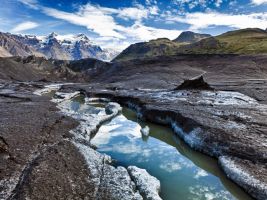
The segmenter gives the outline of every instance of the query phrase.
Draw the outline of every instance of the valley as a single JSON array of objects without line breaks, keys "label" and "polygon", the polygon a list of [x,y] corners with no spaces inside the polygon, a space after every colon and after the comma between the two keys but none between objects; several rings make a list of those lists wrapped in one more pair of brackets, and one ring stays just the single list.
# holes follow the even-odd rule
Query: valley
[{"label": "valley", "polygon": [[[1,109],[0,124],[1,128],[0,139],[0,199],[126,199],[147,199],[160,200],[191,199],[248,200],[252,199],[263,200],[267,199],[267,120],[267,60],[265,44],[266,31],[255,29],[244,29],[214,37],[206,34],[195,34],[187,31],[174,41],[160,39],[146,43],[132,45],[109,63],[91,56],[81,59],[68,59],[46,58],[35,55],[0,57],[0,105]],[[240,47],[235,46],[236,34],[243,41]]]}]

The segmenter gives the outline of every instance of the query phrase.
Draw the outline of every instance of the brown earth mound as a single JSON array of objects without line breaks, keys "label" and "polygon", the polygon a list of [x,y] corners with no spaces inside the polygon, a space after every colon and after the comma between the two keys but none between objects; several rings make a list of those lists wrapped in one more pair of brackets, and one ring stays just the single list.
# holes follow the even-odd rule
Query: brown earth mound
[{"label": "brown earth mound", "polygon": [[184,80],[185,81],[174,90],[184,90],[186,89],[193,90],[191,89],[195,90],[193,89],[200,90],[213,90],[213,88],[206,82],[205,81],[203,77],[204,76],[199,76],[201,77],[194,78],[196,79]]}]

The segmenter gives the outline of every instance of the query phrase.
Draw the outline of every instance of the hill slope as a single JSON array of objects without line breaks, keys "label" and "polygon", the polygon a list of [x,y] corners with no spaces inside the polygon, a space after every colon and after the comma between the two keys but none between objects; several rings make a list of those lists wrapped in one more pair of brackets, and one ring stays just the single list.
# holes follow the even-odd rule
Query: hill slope
[{"label": "hill slope", "polygon": [[210,36],[212,35],[206,34],[195,33],[190,31],[187,31],[183,32],[174,40],[173,41],[181,43],[192,43],[197,42],[205,38],[212,37]]},{"label": "hill slope", "polygon": [[133,58],[141,58],[158,56],[163,55],[171,55],[173,54],[173,50],[178,48],[181,45],[166,38],[159,38],[161,39],[152,40],[148,42],[144,42],[133,44],[131,45],[127,48],[114,59],[117,60],[130,60]]},{"label": "hill slope", "polygon": [[215,37],[209,37],[205,34],[193,34],[192,36],[192,32],[187,32],[188,36],[184,36],[183,32],[176,40],[172,41],[165,42],[164,45],[168,44],[168,49],[163,51],[158,51],[163,44],[159,42],[155,44],[156,43],[152,41],[145,43],[140,43],[132,45],[125,50],[118,56],[113,60],[118,61],[122,61],[141,58],[150,58],[155,56],[164,55],[191,54],[267,54],[267,31],[255,28],[250,28],[248,29],[244,29],[233,31],[231,31]]},{"label": "hill slope", "polygon": [[136,58],[146,58],[164,55],[171,55],[175,54],[177,49],[179,49],[179,47],[193,43],[205,38],[210,37],[210,35],[206,34],[201,34],[188,31],[182,33],[174,40],[173,41],[166,38],[160,38],[155,40],[151,40],[148,42],[144,42],[133,44],[131,45],[118,55],[114,60],[118,61],[135,59]]},{"label": "hill slope", "polygon": [[253,54],[266,53],[267,53],[267,31],[259,29],[243,29],[241,30],[228,32],[217,37],[216,37],[220,42],[224,44],[225,51],[229,53]]},{"label": "hill slope", "polygon": [[0,80],[32,81],[67,81],[88,82],[92,77],[96,76],[106,70],[110,67],[110,63],[90,58],[78,60],[79,61],[54,60],[50,59],[48,60],[42,57],[29,56],[24,58],[20,57],[10,57],[0,58]]}]

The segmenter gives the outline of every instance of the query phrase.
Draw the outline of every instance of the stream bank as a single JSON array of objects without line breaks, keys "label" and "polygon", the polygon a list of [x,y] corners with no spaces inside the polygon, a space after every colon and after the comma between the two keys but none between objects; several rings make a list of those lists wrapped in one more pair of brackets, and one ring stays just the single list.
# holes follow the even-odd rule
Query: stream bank
[{"label": "stream bank", "polygon": [[[136,165],[149,171],[156,177],[160,177],[162,184],[161,196],[165,199],[177,199],[178,196],[184,199],[215,199],[251,199],[238,187],[229,181],[221,171],[214,159],[192,150],[178,138],[173,138],[173,132],[167,128],[152,124],[146,124],[137,120],[137,116],[131,111],[123,107],[122,114],[115,112],[120,109],[118,105],[113,116],[114,112],[105,110],[111,105],[117,105],[109,102],[108,98],[88,98],[76,92],[68,93],[72,95],[68,95],[64,89],[54,95],[58,98],[53,100],[59,103],[58,105],[64,113],[78,119],[84,119],[83,128],[78,127],[78,131],[74,134],[76,137],[89,127],[91,129],[91,124],[98,120],[102,121],[103,125],[99,127],[99,130],[83,134],[87,136],[84,140],[96,147],[99,152],[107,154],[117,161],[115,165],[122,166],[127,168],[131,165]],[[152,130],[151,134],[156,133],[161,135],[160,140],[142,135],[142,126]],[[110,113],[112,117],[104,121],[101,120],[104,113]],[[171,145],[162,141],[169,141]],[[68,96],[70,101],[65,99]],[[92,129],[96,130],[94,125]],[[179,149],[182,154],[178,153]],[[63,101],[61,97],[65,97]]]},{"label": "stream bank", "polygon": [[[70,131],[75,130],[81,125],[76,120],[60,113],[55,103],[51,102],[49,95],[39,96],[33,94],[33,92],[43,87],[43,84],[37,83],[6,83],[0,85],[0,102],[1,112],[0,123],[1,129],[0,142],[0,161],[0,199],[68,199],[143,199],[137,187],[132,178],[141,171],[135,169],[131,178],[125,167],[115,167],[111,165],[111,160],[109,156],[100,154],[93,149],[86,143],[73,135]],[[152,177],[147,175],[148,180]],[[151,182],[156,181],[152,178]],[[64,97],[61,96],[61,101]]]},{"label": "stream bank", "polygon": [[92,145],[90,141],[93,135],[97,133],[102,124],[111,120],[119,114],[122,109],[118,103],[108,102],[103,106],[97,107],[91,105],[98,101],[106,101],[106,99],[102,99],[88,98],[86,97],[78,91],[71,92],[67,93],[58,91],[61,85],[56,89],[54,85],[50,86],[48,85],[44,89],[34,92],[38,95],[45,94],[52,97],[52,102],[56,103],[62,114],[71,117],[81,123],[76,128],[71,130],[70,133],[72,137],[70,141],[79,149],[79,151],[86,161],[89,172],[94,176],[92,178],[98,188],[95,192],[99,199],[143,199],[160,200],[159,194],[160,188],[160,182],[154,177],[148,174],[146,170],[133,166],[121,167],[123,166],[113,166],[113,161],[111,157],[105,154],[101,154],[94,150],[95,145]]},{"label": "stream bank", "polygon": [[[160,91],[152,89],[117,89],[102,87],[90,87],[82,85],[77,85],[74,89],[84,91],[89,97],[97,97],[108,98],[112,101],[118,102],[135,110],[140,118],[147,121],[170,126],[180,138],[182,138],[191,148],[211,156],[217,158],[221,167],[228,177],[236,183],[252,196],[257,199],[264,200],[267,198],[267,168],[266,164],[267,158],[267,134],[266,136],[267,125],[266,118],[267,108],[265,104],[261,104],[256,100],[238,92],[226,91],[172,91],[170,90]],[[74,88],[68,87],[64,87],[63,90],[69,90]]]}]

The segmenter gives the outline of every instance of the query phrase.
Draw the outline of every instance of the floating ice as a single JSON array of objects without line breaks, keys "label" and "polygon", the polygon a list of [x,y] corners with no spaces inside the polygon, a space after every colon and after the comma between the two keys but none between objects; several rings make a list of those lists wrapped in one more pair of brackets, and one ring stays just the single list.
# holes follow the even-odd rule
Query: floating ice
[{"label": "floating ice", "polygon": [[141,133],[146,136],[150,135],[149,134],[149,128],[150,127],[146,126],[145,127],[141,129]]}]

